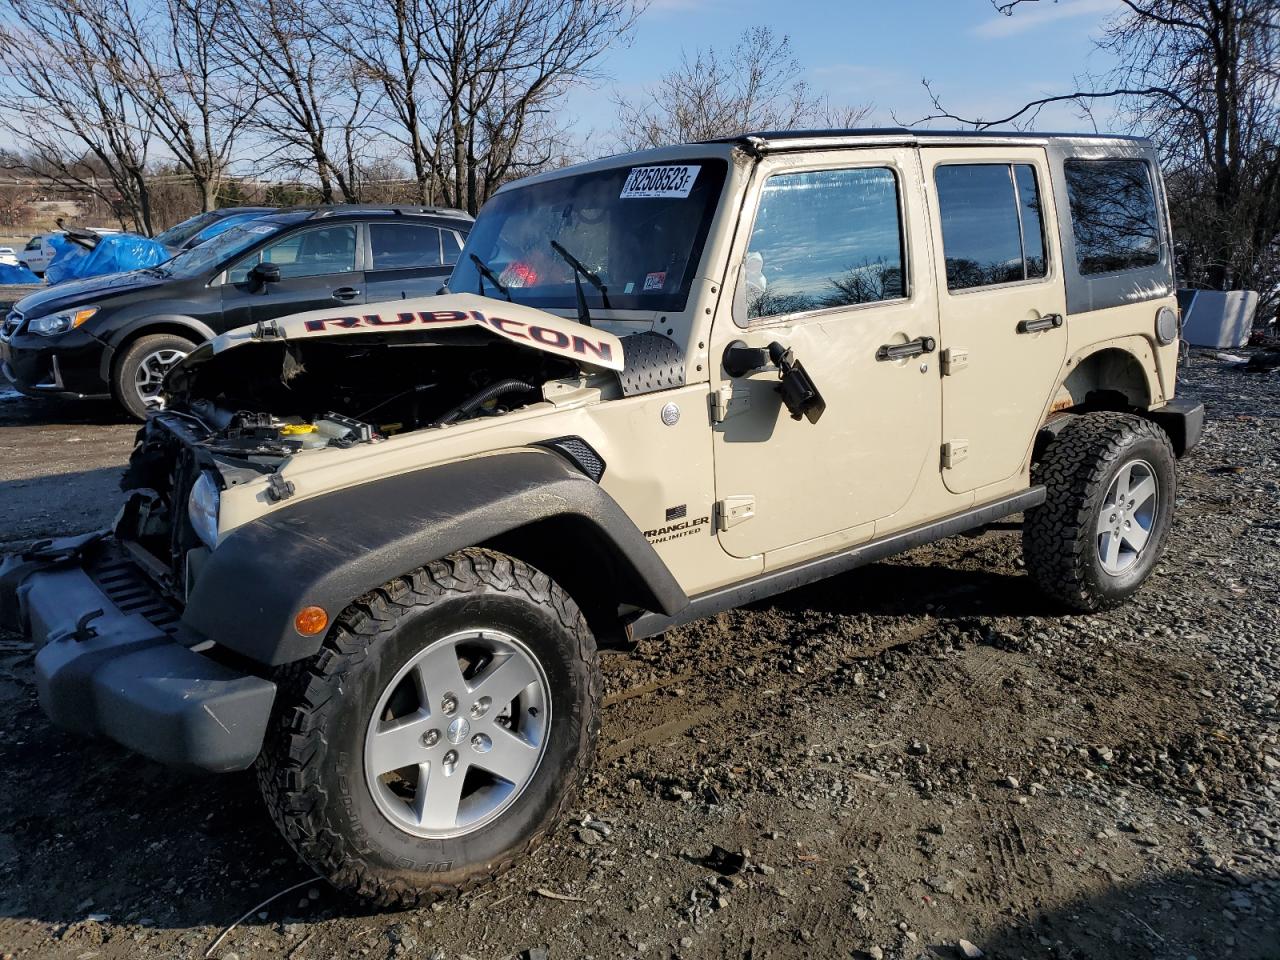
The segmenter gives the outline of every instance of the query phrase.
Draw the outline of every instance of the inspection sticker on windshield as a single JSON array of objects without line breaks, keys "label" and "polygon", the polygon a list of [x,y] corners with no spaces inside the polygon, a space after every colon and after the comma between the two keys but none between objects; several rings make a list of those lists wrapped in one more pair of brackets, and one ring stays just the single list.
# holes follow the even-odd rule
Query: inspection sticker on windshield
[{"label": "inspection sticker on windshield", "polygon": [[700,170],[700,165],[677,165],[675,166],[649,166],[632,168],[627,177],[619,199],[654,198],[688,198]]}]

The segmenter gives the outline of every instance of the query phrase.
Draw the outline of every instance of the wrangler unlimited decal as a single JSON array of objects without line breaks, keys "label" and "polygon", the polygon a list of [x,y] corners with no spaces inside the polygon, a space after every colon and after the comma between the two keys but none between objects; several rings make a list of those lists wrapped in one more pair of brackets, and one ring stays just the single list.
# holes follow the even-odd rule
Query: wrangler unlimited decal
[{"label": "wrangler unlimited decal", "polygon": [[593,356],[607,362],[612,360],[612,349],[609,343],[592,339],[576,334],[571,336],[559,330],[522,321],[487,315],[479,311],[442,310],[436,311],[402,312],[389,315],[373,314],[324,318],[304,321],[307,332],[320,332],[332,327],[341,329],[393,327],[417,324],[452,324],[474,321],[489,327],[509,338],[527,339],[543,346],[574,353],[586,357]]},{"label": "wrangler unlimited decal", "polygon": [[644,531],[644,536],[653,544],[662,543],[699,533],[699,528],[709,525],[710,516],[704,516],[695,519],[665,526],[656,529]]}]

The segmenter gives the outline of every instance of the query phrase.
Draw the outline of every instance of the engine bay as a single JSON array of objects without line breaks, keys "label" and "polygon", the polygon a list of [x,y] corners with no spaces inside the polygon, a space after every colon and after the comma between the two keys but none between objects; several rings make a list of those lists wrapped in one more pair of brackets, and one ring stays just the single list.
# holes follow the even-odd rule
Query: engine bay
[{"label": "engine bay", "polygon": [[524,348],[479,332],[453,330],[437,339],[383,334],[292,342],[277,340],[209,357],[202,362],[174,371],[169,384],[171,413],[191,419],[200,444],[213,453],[240,458],[288,456],[303,450],[351,446],[417,430],[498,415],[541,400],[544,382],[576,375],[579,368],[570,360]]}]

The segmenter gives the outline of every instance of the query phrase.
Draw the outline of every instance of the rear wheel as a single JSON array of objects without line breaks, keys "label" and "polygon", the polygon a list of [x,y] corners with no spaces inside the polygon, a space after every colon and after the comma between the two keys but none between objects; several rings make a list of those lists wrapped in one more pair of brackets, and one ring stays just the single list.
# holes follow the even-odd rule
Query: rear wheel
[{"label": "rear wheel", "polygon": [[129,344],[113,364],[112,391],[118,402],[136,419],[143,420],[149,411],[161,409],[164,405],[161,388],[164,377],[168,370],[192,351],[196,346],[192,341],[178,335],[163,333],[143,336]]},{"label": "rear wheel", "polygon": [[1136,416],[1114,413],[1097,413],[1075,417],[1063,427],[1032,471],[1032,481],[1046,486],[1047,502],[1027,512],[1023,530],[1023,548],[1027,569],[1043,591],[1078,611],[1093,611],[1118,604],[1140,588],[1162,554],[1171,528],[1176,482],[1176,461],[1167,436],[1159,426]]},{"label": "rear wheel", "polygon": [[301,857],[340,888],[383,906],[408,906],[455,892],[499,874],[539,843],[561,819],[593,757],[601,685],[594,641],[578,608],[563,590],[540,571],[502,554],[473,548],[435,562],[360,599],[341,615],[315,659],[290,668],[278,691],[279,718],[258,762],[259,783],[273,818]]}]

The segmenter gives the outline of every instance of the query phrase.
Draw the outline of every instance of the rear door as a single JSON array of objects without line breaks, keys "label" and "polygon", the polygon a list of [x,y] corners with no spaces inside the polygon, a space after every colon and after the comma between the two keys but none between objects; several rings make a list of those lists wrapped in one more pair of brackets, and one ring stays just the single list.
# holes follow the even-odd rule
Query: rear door
[{"label": "rear door", "polygon": [[1067,345],[1065,293],[1056,215],[1044,148],[1043,147],[929,148],[921,151],[933,218],[936,282],[939,293],[943,406],[942,476],[948,489],[957,494],[1010,480],[1023,472],[1036,433],[1056,388]]},{"label": "rear door", "polygon": [[[229,268],[223,288],[224,329],[304,311],[329,307],[341,309],[365,303],[365,279],[361,224],[344,222],[307,226],[267,244]],[[275,263],[280,267],[281,281],[256,289],[249,284],[250,269],[261,262]]]},{"label": "rear door", "polygon": [[453,268],[444,261],[441,229],[433,224],[401,221],[375,222],[367,224],[369,243],[368,257],[369,267],[367,272],[368,302],[402,299],[436,294]]}]

